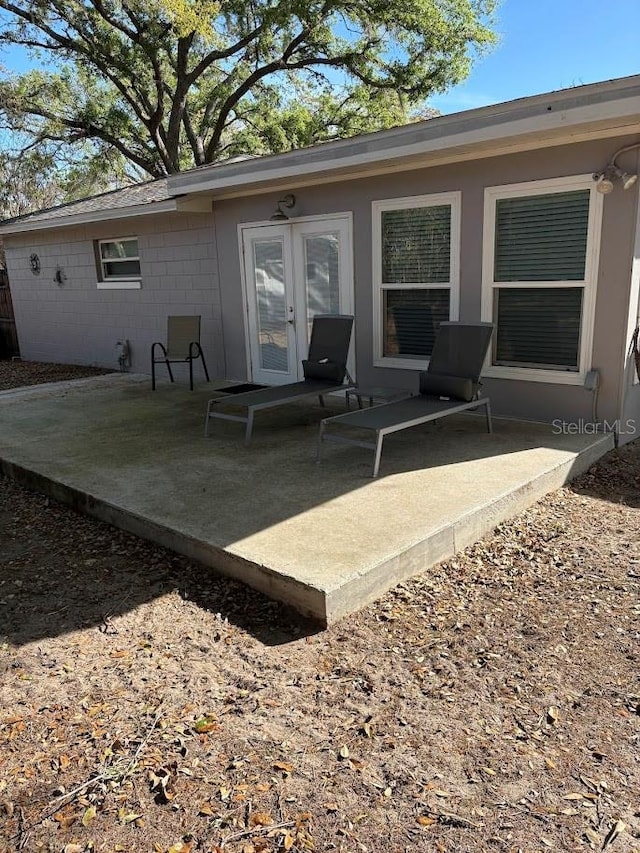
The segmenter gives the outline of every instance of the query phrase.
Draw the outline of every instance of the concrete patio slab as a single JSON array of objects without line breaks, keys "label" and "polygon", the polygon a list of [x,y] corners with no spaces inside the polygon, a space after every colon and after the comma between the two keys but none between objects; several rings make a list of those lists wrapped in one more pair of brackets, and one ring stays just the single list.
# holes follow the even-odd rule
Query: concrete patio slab
[{"label": "concrete patio slab", "polygon": [[[215,423],[207,440],[203,434],[205,408],[214,386],[201,385],[192,393],[183,385],[163,384],[152,394],[148,377],[118,374],[0,393],[0,471],[108,522],[159,543],[240,580],[326,624],[358,608],[408,576],[421,572],[488,533],[493,527],[583,471],[613,446],[612,435],[560,435],[549,426],[496,419],[494,435],[485,434],[483,418],[464,414],[390,436],[385,443],[380,479],[370,480],[371,453],[356,448],[330,447],[322,465],[315,464],[315,444],[319,421],[327,411],[306,402],[258,414],[252,446],[243,447],[243,429],[234,423]],[[344,408],[343,398],[330,401],[337,413]]]}]

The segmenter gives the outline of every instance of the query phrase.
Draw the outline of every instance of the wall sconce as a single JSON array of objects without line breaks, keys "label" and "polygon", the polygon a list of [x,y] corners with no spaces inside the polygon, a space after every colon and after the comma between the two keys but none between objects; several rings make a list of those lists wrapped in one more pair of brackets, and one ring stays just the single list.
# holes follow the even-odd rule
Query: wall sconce
[{"label": "wall sconce", "polygon": [[283,207],[289,210],[293,208],[296,202],[295,196],[292,194],[287,194],[277,202],[276,211],[270,216],[270,221],[285,221],[289,219],[289,215],[282,209]]},{"label": "wall sconce", "polygon": [[640,147],[640,142],[623,147],[614,154],[609,162],[601,172],[597,172],[593,174],[593,180],[596,181],[596,187],[597,191],[604,195],[609,194],[614,190],[614,181],[619,179],[624,190],[628,190],[635,184],[638,179],[638,174],[624,172],[616,163],[618,156],[630,150]]}]

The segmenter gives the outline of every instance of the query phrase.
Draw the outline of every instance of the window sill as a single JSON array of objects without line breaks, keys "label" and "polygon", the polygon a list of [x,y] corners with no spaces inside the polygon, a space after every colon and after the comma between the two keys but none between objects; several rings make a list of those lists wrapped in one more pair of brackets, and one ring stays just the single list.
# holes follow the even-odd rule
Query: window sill
[{"label": "window sill", "polygon": [[423,360],[404,358],[381,357],[374,360],[373,365],[376,367],[417,371],[423,371],[427,369],[429,364],[430,359],[427,358]]},{"label": "window sill", "polygon": [[121,289],[119,290],[128,289],[141,289],[141,280],[119,280],[97,281],[97,289]]},{"label": "window sill", "polygon": [[482,373],[482,378],[495,378],[554,384],[584,386],[585,372],[577,372],[524,368],[491,366],[484,369]]}]

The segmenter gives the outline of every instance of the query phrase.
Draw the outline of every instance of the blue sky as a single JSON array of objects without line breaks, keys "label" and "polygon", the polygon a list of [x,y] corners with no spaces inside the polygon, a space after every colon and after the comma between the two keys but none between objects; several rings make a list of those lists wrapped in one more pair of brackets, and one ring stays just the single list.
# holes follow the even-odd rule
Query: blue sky
[{"label": "blue sky", "polygon": [[450,113],[555,90],[640,73],[640,0],[502,0],[497,15],[497,30],[500,40],[491,53],[477,61],[468,80],[444,94],[431,98],[429,103],[443,113]]},{"label": "blue sky", "polygon": [[[564,88],[640,73],[640,0],[501,0],[495,26],[500,41],[489,54],[477,60],[469,78],[462,84],[441,95],[431,98],[429,104],[443,113],[455,112]],[[23,50],[5,50],[0,57],[0,62],[14,71],[23,71],[32,64]]]}]

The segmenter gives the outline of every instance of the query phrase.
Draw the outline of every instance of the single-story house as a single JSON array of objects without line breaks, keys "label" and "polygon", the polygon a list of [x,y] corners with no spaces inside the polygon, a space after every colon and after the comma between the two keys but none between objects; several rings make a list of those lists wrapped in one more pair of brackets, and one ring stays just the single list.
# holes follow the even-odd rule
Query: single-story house
[{"label": "single-story house", "polygon": [[640,169],[640,76],[633,76],[439,117],[388,130],[275,155],[222,162],[1,223],[22,357],[29,359],[118,367],[119,342],[129,342],[131,369],[149,373],[151,342],[164,339],[168,315],[198,314],[202,319],[202,345],[212,374],[221,379],[273,384],[298,380],[306,352],[311,318],[316,313],[354,313],[355,335],[351,368],[361,385],[416,389],[416,371],[426,368],[437,324],[444,319],[495,322],[494,344],[484,371],[484,387],[498,415],[552,422],[570,430],[599,421],[628,441],[640,434],[640,387],[634,366],[632,338],[638,324],[640,285],[640,182],[634,179]]}]

